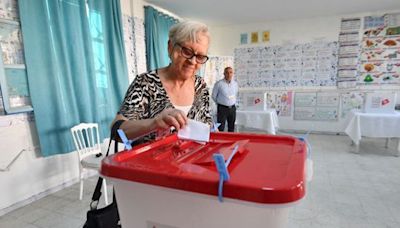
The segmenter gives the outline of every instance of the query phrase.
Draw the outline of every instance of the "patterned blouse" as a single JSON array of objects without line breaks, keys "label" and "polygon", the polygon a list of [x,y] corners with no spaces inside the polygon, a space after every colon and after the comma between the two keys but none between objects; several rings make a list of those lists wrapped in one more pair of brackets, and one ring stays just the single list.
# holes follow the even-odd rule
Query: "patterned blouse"
[{"label": "patterned blouse", "polygon": [[[153,118],[167,108],[174,108],[162,84],[157,71],[151,71],[137,76],[128,89],[123,102],[118,113],[121,114],[130,120],[137,120]],[[187,115],[188,118],[212,125],[212,120],[209,108],[209,91],[205,83],[201,77],[196,75],[195,82],[195,94],[194,101]]]}]

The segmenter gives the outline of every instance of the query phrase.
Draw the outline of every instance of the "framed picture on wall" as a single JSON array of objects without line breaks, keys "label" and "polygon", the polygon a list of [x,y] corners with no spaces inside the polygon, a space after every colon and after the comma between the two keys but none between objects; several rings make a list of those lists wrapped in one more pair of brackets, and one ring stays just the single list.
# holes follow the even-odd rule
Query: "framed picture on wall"
[{"label": "framed picture on wall", "polygon": [[262,36],[262,41],[265,42],[269,42],[270,40],[270,32],[268,31],[263,31]]},{"label": "framed picture on wall", "polygon": [[258,32],[252,32],[251,35],[251,43],[258,43]]},{"label": "framed picture on wall", "polygon": [[248,42],[248,34],[246,33],[242,33],[240,36],[240,44],[247,44]]}]

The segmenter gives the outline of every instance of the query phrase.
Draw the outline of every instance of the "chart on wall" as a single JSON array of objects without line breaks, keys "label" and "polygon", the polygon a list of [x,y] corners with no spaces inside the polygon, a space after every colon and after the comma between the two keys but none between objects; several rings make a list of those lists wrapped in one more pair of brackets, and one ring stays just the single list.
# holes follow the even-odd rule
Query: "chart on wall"
[{"label": "chart on wall", "polygon": [[128,71],[129,82],[133,81],[136,75],[142,73],[146,72],[145,44],[144,21],[139,18],[126,15],[123,15],[123,21],[124,39],[126,56]]},{"label": "chart on wall", "polygon": [[364,101],[365,97],[365,93],[363,92],[358,91],[356,92],[352,92],[342,93],[341,96],[341,118],[345,118],[350,111],[354,109],[363,109]]},{"label": "chart on wall", "polygon": [[358,84],[400,84],[400,13],[396,13],[394,14],[387,14],[380,16],[369,16],[364,18],[363,34],[360,59],[361,63],[359,67],[359,73]]},{"label": "chart on wall", "polygon": [[356,87],[357,81],[357,73],[359,62],[360,44],[360,38],[361,18],[343,18],[341,21],[341,30],[339,36],[339,47],[338,64],[338,68],[337,83],[339,88],[352,88]]},{"label": "chart on wall", "polygon": [[293,92],[291,91],[275,91],[271,92],[267,92],[266,94],[266,98],[267,108],[275,109],[278,115],[279,116],[286,117],[290,117],[292,114],[292,108]]},{"label": "chart on wall", "polygon": [[240,88],[275,87],[315,86],[336,86],[337,62],[337,50],[338,52],[337,42],[314,42],[305,44],[274,46],[236,48],[234,51],[234,61],[237,79]]},{"label": "chart on wall", "polygon": [[338,120],[339,100],[339,94],[331,92],[296,92],[294,102],[294,119],[297,120],[327,121],[334,121]]}]

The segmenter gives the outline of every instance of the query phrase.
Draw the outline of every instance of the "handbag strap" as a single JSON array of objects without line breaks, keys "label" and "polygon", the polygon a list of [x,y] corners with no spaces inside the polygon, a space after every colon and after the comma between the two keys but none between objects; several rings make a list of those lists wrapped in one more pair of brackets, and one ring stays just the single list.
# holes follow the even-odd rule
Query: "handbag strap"
[{"label": "handbag strap", "polygon": [[[115,141],[114,146],[114,153],[117,153],[118,151],[117,132],[117,131],[120,127],[124,121],[125,120],[117,120],[113,125],[111,131],[109,143],[108,148],[106,153],[106,157],[109,155],[109,151],[111,146],[111,142],[114,140]],[[99,176],[94,192],[92,196],[92,201],[90,204],[91,211],[92,210],[97,209],[97,206],[100,198],[102,194],[101,189],[103,181],[103,177]],[[113,199],[115,202],[115,196],[114,194]]]}]

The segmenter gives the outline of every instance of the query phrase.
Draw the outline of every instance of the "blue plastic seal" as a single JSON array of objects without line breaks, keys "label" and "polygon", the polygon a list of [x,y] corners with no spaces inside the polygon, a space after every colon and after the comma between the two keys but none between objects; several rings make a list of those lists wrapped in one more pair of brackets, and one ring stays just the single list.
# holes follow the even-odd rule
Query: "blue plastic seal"
[{"label": "blue plastic seal", "polygon": [[235,146],[226,162],[225,161],[224,157],[222,154],[218,153],[213,154],[213,158],[215,162],[217,169],[220,175],[218,189],[218,200],[221,202],[223,202],[223,185],[224,181],[228,181],[230,178],[229,172],[228,169],[227,169],[231,161],[238,150],[239,149],[239,145],[235,145]]},{"label": "blue plastic seal", "polygon": [[124,132],[122,131],[124,130],[119,129],[117,131],[120,138],[121,138],[123,145],[124,143],[125,149],[130,150],[132,149],[131,143],[128,139]]},{"label": "blue plastic seal", "polygon": [[210,128],[210,132],[217,132],[218,128],[221,124],[222,123],[215,123],[214,121],[213,126],[214,127]]}]

